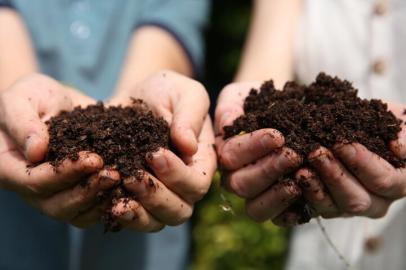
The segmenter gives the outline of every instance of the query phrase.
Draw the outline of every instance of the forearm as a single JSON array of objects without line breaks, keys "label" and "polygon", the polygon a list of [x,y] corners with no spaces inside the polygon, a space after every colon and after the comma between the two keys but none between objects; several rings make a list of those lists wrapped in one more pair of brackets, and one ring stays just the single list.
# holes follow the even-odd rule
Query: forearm
[{"label": "forearm", "polygon": [[234,81],[261,81],[267,79],[272,78],[277,86],[282,86],[285,82],[293,77],[293,67],[294,63],[293,50],[294,40],[301,8],[301,0],[256,0],[254,4],[252,21],[242,57],[240,66]]},{"label": "forearm", "polygon": [[5,8],[0,8],[0,87],[0,91],[8,87],[19,78],[24,75],[38,71],[34,50],[31,43],[29,35],[20,16],[16,12],[11,9]]},{"label": "forearm", "polygon": [[120,78],[116,88],[115,95],[126,95],[136,84],[155,72],[164,69],[169,69],[190,77],[192,74],[192,66],[184,50],[175,38],[170,34],[161,28],[153,26],[145,26],[140,28],[135,32],[129,45],[126,58]]}]

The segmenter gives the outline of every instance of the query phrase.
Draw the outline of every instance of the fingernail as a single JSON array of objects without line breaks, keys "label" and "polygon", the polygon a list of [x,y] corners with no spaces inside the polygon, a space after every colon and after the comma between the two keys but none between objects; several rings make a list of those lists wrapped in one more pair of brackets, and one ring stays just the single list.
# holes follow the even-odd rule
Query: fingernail
[{"label": "fingernail", "polygon": [[188,129],[185,131],[185,135],[189,138],[193,140],[193,144],[196,145],[197,145],[197,142],[195,133],[192,129]]},{"label": "fingernail", "polygon": [[114,186],[116,182],[115,180],[107,176],[101,176],[99,179],[99,185],[101,189],[108,189]]},{"label": "fingernail", "polygon": [[227,121],[229,118],[231,114],[228,112],[225,113],[224,112],[220,119],[220,125],[219,129],[222,130],[225,125],[226,125]]},{"label": "fingernail", "polygon": [[355,147],[351,144],[344,144],[346,145],[338,146],[336,149],[337,153],[342,157],[344,157],[350,159],[354,157],[356,153]]},{"label": "fingernail", "polygon": [[329,166],[331,162],[331,157],[327,156],[327,154],[320,154],[320,155],[315,157],[313,160],[315,162],[319,164],[320,165],[325,166]]},{"label": "fingernail", "polygon": [[282,151],[279,159],[278,160],[279,164],[279,168],[289,169],[297,166],[299,162],[298,160],[299,158],[294,152],[290,150],[285,150],[287,151]]},{"label": "fingernail", "polygon": [[266,149],[269,148],[270,144],[272,143],[272,139],[270,135],[268,134],[264,134],[260,139],[260,143],[262,147]]},{"label": "fingernail", "polygon": [[36,142],[38,142],[39,138],[38,135],[34,134],[30,134],[27,138],[24,151],[27,159],[29,158],[28,156],[28,152],[32,149]]},{"label": "fingernail", "polygon": [[140,179],[132,176],[123,180],[124,184],[124,185],[127,191],[131,192],[135,197],[143,197],[148,192],[145,184],[142,178]]},{"label": "fingernail", "polygon": [[158,152],[152,153],[151,158],[152,165],[154,169],[155,170],[161,173],[164,173],[168,168],[168,164],[166,159],[161,150]]}]

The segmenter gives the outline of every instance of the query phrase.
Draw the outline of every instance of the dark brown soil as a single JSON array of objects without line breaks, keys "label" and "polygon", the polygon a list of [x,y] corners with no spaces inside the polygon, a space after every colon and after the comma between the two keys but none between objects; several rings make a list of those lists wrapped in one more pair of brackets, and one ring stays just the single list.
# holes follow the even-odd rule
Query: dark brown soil
[{"label": "dark brown soil", "polygon": [[279,130],[285,137],[286,145],[304,157],[305,164],[306,158],[309,153],[317,149],[320,145],[331,149],[335,144],[343,143],[359,142],[389,162],[396,167],[401,167],[405,166],[405,161],[397,158],[389,148],[388,143],[392,140],[396,139],[402,122],[389,111],[386,104],[379,100],[367,100],[357,97],[357,91],[350,82],[331,77],[321,72],[317,77],[315,82],[307,86],[297,84],[293,82],[286,83],[282,91],[275,90],[272,80],[265,82],[259,90],[252,89],[244,103],[244,115],[235,120],[232,126],[224,127],[224,138],[228,138],[244,132],[250,132],[264,128],[273,128]]},{"label": "dark brown soil", "polygon": [[[134,100],[133,105],[128,107],[106,107],[100,102],[95,105],[91,105],[85,108],[77,107],[72,112],[63,112],[59,115],[50,119],[47,123],[49,130],[50,138],[48,152],[45,160],[56,166],[61,163],[64,159],[77,160],[79,151],[88,151],[96,153],[102,157],[106,168],[116,169],[120,174],[121,179],[131,176],[140,177],[140,170],[150,171],[145,158],[148,153],[156,151],[159,147],[169,148],[169,128],[167,122],[162,118],[155,116],[141,100]],[[119,185],[109,192],[101,195],[101,197],[111,199],[111,206],[120,198],[127,198],[132,196],[125,189],[121,182]],[[111,218],[110,210],[107,210],[104,221],[107,230],[118,230],[118,224]]]}]

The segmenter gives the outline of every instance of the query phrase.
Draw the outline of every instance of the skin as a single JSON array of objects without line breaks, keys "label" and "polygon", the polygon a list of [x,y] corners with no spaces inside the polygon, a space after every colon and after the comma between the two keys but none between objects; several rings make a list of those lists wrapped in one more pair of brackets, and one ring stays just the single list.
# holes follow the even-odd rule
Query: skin
[{"label": "skin", "polygon": [[[392,201],[404,196],[404,181],[401,176],[404,172],[395,169],[359,145],[354,145],[356,154],[349,157],[347,151],[351,146],[338,146],[333,149],[320,149],[309,155],[313,168],[300,168],[303,159],[284,145],[284,136],[274,129],[264,129],[225,140],[222,139],[223,127],[232,124],[233,120],[243,113],[243,101],[251,88],[258,88],[264,79],[273,78],[276,86],[280,87],[288,80],[293,78],[294,60],[293,46],[302,4],[300,0],[278,1],[258,0],[254,2],[253,17],[240,66],[235,79],[238,83],[231,84],[223,89],[219,97],[215,115],[216,141],[220,165],[227,171],[226,187],[246,200],[247,215],[260,222],[270,219],[281,226],[296,225],[298,218],[295,214],[287,211],[288,207],[302,194],[314,210],[314,215],[327,217],[363,215],[373,217],[383,216]],[[306,182],[309,188],[303,190],[298,186],[278,187],[277,180],[294,171],[299,181]],[[393,151],[400,156],[403,155],[404,135],[402,130],[398,142],[393,142]],[[385,186],[400,193],[382,197],[378,190],[385,190]],[[393,104],[389,108],[399,115],[398,107]],[[357,173],[352,172],[348,167],[360,167]],[[329,164],[321,162],[328,155]],[[373,161],[363,165],[363,160]]]},{"label": "skin", "polygon": [[[37,73],[37,61],[24,23],[16,12],[6,9],[0,9],[0,39],[4,41],[0,45],[0,188],[16,192],[31,205],[49,217],[83,228],[97,223],[108,205],[108,201],[98,202],[97,197],[98,192],[111,189],[121,180],[118,171],[103,169],[103,160],[97,154],[82,152],[78,161],[65,161],[55,170],[49,163],[41,163],[46,153],[49,139],[45,121],[63,110],[71,110],[76,106],[85,106],[96,101],[46,76]],[[194,203],[206,193],[216,166],[215,154],[213,149],[214,137],[209,117],[207,116],[209,101],[206,91],[202,85],[180,74],[192,75],[191,65],[184,51],[171,35],[159,28],[146,26],[136,30],[130,43],[125,63],[113,97],[107,104],[112,105],[127,105],[132,97],[144,99],[155,112],[166,119],[171,127],[171,138],[175,147],[180,154],[177,156],[168,150],[160,149],[148,161],[156,177],[145,172],[143,181],[137,182],[124,178],[126,188],[139,196],[138,201],[131,201],[127,204],[118,203],[113,209],[113,213],[123,226],[132,230],[149,232],[161,229],[166,225],[177,225],[187,220],[191,215]],[[36,163],[35,167],[27,169],[27,165]],[[170,69],[176,72],[159,71]],[[81,185],[86,180],[89,185]]]},{"label": "skin", "polygon": [[[171,130],[170,137],[175,146],[180,152],[179,157],[169,150],[161,149],[151,155],[147,155],[147,160],[156,177],[144,171],[142,182],[131,178],[123,180],[126,188],[136,194],[138,201],[132,201],[128,204],[120,203],[113,208],[113,213],[118,219],[122,225],[138,230],[144,226],[151,232],[160,229],[165,225],[177,225],[186,221],[192,215],[194,203],[201,199],[210,186],[212,177],[216,168],[216,156],[213,148],[214,138],[211,121],[207,114],[209,106],[209,99],[207,93],[201,84],[171,71],[163,71],[139,84],[129,94],[143,99],[156,113],[164,118],[169,123]],[[125,104],[130,101],[125,94],[112,99],[111,104]]]},{"label": "skin", "polygon": [[[217,128],[216,142],[220,164],[227,171],[226,186],[229,190],[246,199],[246,206],[247,214],[258,223],[271,219],[276,225],[287,226],[296,225],[299,218],[295,213],[287,211],[288,207],[302,195],[312,208],[314,216],[322,216],[326,218],[341,217],[362,216],[377,218],[384,216],[393,201],[404,198],[406,194],[406,168],[395,168],[382,158],[371,152],[363,145],[356,143],[335,146],[331,149],[321,148],[309,154],[310,168],[302,167],[302,158],[293,151],[285,146],[283,135],[275,129],[263,129],[230,138],[226,140],[222,139],[223,127],[232,123],[237,117],[243,113],[242,104],[250,89],[258,87],[259,83],[236,83],[226,87],[222,92],[218,101],[215,124]],[[406,157],[406,127],[402,124],[402,129],[398,135],[398,139],[390,143],[390,147],[394,154],[402,159]],[[296,172],[296,178],[304,185],[284,187],[277,181],[292,172]],[[388,102],[388,108],[400,119],[406,120],[403,111],[405,106]]]},{"label": "skin", "polygon": [[[329,218],[343,216],[364,216],[375,218],[384,216],[392,202],[406,196],[406,180],[405,169],[396,169],[383,159],[372,153],[360,144],[338,145],[330,149],[321,148],[308,155],[312,167],[308,168],[301,167],[303,158],[284,146],[284,137],[277,130],[264,129],[225,140],[222,139],[223,127],[230,124],[243,113],[243,101],[251,88],[258,88],[263,80],[273,78],[277,87],[281,87],[288,80],[292,79],[294,63],[293,43],[302,4],[300,0],[278,1],[257,0],[254,5],[253,19],[240,66],[236,78],[237,83],[224,87],[219,97],[215,115],[216,141],[220,165],[225,169],[227,175],[225,183],[229,190],[246,199],[246,213],[256,221],[260,222],[271,219],[275,224],[282,226],[296,225],[299,217],[294,213],[288,211],[288,207],[302,194],[313,210],[313,215]],[[400,158],[406,158],[406,136],[404,124],[397,140],[390,143],[391,150]],[[278,187],[277,180],[294,171],[303,187],[295,186],[287,188]],[[403,113],[404,105],[389,103],[388,108],[399,118],[405,120]]]}]

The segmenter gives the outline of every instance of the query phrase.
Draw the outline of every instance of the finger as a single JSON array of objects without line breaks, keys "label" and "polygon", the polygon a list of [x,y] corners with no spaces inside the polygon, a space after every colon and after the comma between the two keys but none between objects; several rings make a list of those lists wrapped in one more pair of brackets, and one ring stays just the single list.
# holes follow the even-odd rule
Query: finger
[{"label": "finger", "polygon": [[210,121],[208,118],[199,138],[198,152],[193,157],[192,161],[186,165],[182,160],[169,150],[163,149],[159,149],[158,151],[147,156],[147,161],[157,177],[165,185],[185,200],[189,202],[193,203],[201,199],[206,193],[210,185],[216,166],[216,156],[213,147],[212,147],[214,139]]},{"label": "finger", "polygon": [[105,200],[100,203],[92,207],[88,210],[84,212],[79,214],[70,221],[68,222],[71,224],[76,227],[81,228],[88,228],[92,226],[101,221],[102,216],[105,215],[108,208],[111,203],[111,201],[109,200]]},{"label": "finger", "polygon": [[34,74],[22,78],[7,90],[0,95],[0,125],[13,139],[29,161],[34,162],[40,162],[44,157],[46,152],[49,139],[47,128],[44,122],[44,116],[54,115],[62,110],[70,110],[72,107],[72,101],[68,93],[60,83],[44,75]]},{"label": "finger", "polygon": [[2,94],[0,98],[0,127],[7,132],[7,133],[16,143],[19,149],[23,151],[25,158],[32,162],[37,162],[43,159],[47,150],[48,142],[49,138],[46,125],[40,119],[38,113],[28,99],[30,97],[21,97],[15,96],[15,93],[11,91],[7,91]]},{"label": "finger", "polygon": [[83,182],[70,189],[62,191],[51,197],[40,201],[39,205],[43,212],[47,213],[50,216],[59,220],[69,221],[81,213],[87,210],[97,203],[98,195],[102,192],[111,189],[119,183],[120,177],[117,171],[105,169],[96,174],[92,175],[86,182]]},{"label": "finger", "polygon": [[249,216],[253,219],[258,222],[262,222],[274,218],[280,214],[296,200],[301,196],[301,190],[294,181],[283,181],[274,185],[269,189],[259,196],[251,200],[247,200],[246,205],[246,211]]},{"label": "finger", "polygon": [[336,160],[331,152],[325,148],[322,147],[309,155],[309,161],[323,181],[337,206],[341,211],[350,214],[348,215],[376,217],[381,216],[387,212],[387,201],[381,198],[367,192],[360,182],[337,160]]},{"label": "finger", "polygon": [[196,153],[198,148],[198,137],[202,129],[203,124],[207,116],[210,102],[206,89],[199,83],[193,82],[191,91],[186,91],[174,105],[173,118],[171,126],[171,138],[175,145],[179,150],[182,153],[190,156]]},{"label": "finger", "polygon": [[[404,169],[397,170],[384,159],[369,150],[364,146],[357,143],[341,145],[335,147],[335,152],[341,160],[351,172],[354,175],[358,178],[367,189],[378,195],[393,199],[397,199],[403,197],[406,193],[406,174]],[[402,177],[395,177],[399,174]]]},{"label": "finger", "polygon": [[32,168],[27,168],[28,164],[18,151],[14,151],[0,155],[0,170],[2,173],[1,177],[7,182],[8,188],[13,191],[44,196],[52,194],[65,188],[73,185],[78,182],[84,177],[99,170],[103,167],[103,162],[100,156],[87,152],[81,152],[77,161],[65,160],[57,167],[54,166],[49,163],[44,163]]},{"label": "finger", "polygon": [[122,198],[117,204],[113,206],[112,210],[112,214],[115,219],[124,227],[128,229],[140,232],[155,232],[163,229],[165,225],[161,222],[156,219],[138,202],[134,200],[130,199]]},{"label": "finger", "polygon": [[296,172],[295,177],[297,180],[300,187],[301,187],[303,196],[306,201],[315,212],[325,218],[340,216],[340,212],[334,203],[332,199],[328,193],[326,188],[318,177],[315,172],[307,168],[302,168]]},{"label": "finger", "polygon": [[259,160],[255,163],[242,168],[230,174],[226,182],[226,187],[239,196],[243,198],[253,198],[257,196],[282,177],[301,164],[301,158],[292,150],[284,146],[281,150],[270,154]]},{"label": "finger", "polygon": [[398,136],[396,140],[390,142],[389,147],[390,145],[390,148],[397,157],[401,159],[406,159],[406,125],[404,124],[401,125],[401,130],[398,134],[397,136]]},{"label": "finger", "polygon": [[141,180],[134,177],[131,177],[124,180],[124,187],[135,196],[140,204],[157,219],[162,222],[169,225],[178,225],[183,223],[191,217],[193,208],[177,195],[166,187],[162,182],[147,172],[143,172]]},{"label": "finger", "polygon": [[219,162],[228,170],[235,170],[247,165],[283,146],[284,144],[284,139],[281,133],[274,129],[262,129],[246,134],[233,137],[225,141],[225,143],[219,148]]},{"label": "finger", "polygon": [[298,213],[290,211],[285,211],[279,215],[273,219],[272,218],[272,223],[278,226],[283,227],[290,227],[295,226],[299,224],[300,215]]},{"label": "finger", "polygon": [[224,126],[231,125],[235,119],[244,114],[243,107],[244,100],[251,88],[260,87],[260,83],[256,82],[249,82],[247,83],[237,83],[231,84],[225,87],[221,92],[218,98],[217,104],[215,112],[215,128],[216,134],[223,134],[223,130]]}]

